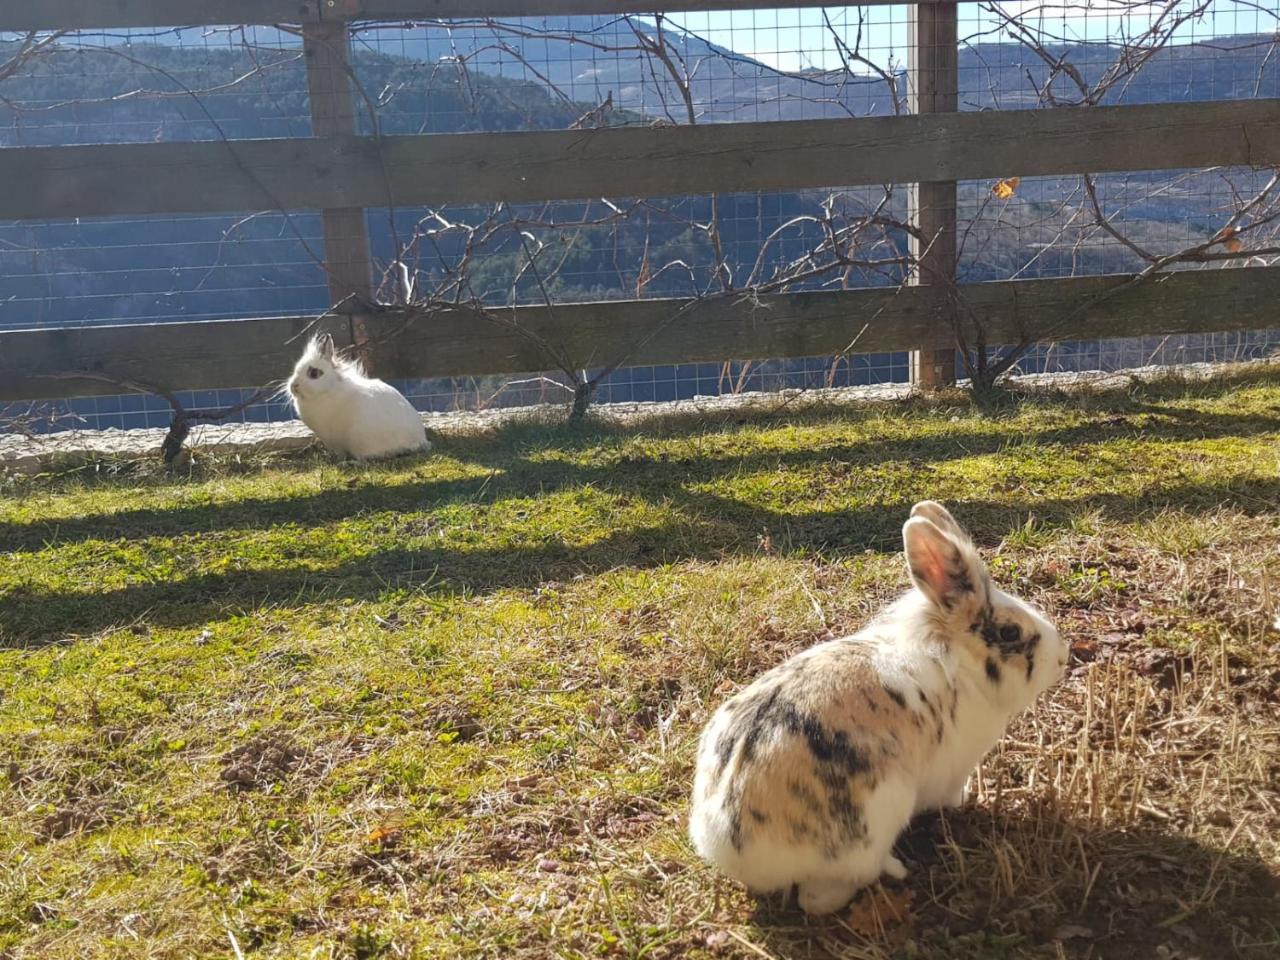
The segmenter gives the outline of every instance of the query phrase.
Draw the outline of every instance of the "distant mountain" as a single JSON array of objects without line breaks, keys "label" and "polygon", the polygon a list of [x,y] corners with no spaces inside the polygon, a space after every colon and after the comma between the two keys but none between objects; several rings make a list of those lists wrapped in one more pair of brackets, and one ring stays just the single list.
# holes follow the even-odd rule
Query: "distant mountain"
[{"label": "distant mountain", "polygon": [[[356,45],[433,65],[463,59],[471,70],[556,88],[571,100],[599,104],[612,94],[613,104],[646,116],[684,123],[688,121],[685,91],[670,70],[685,81],[696,119],[701,122],[716,122],[884,115],[894,112],[893,96],[886,81],[867,70],[859,73],[813,70],[786,73],[668,26],[661,33],[671,57],[669,66],[645,50],[645,43],[657,44],[658,27],[646,19],[596,16],[549,18],[445,29],[424,27],[392,35],[395,42],[383,44],[375,31]],[[1168,47],[1154,55],[1130,81],[1116,86],[1104,102],[1138,103],[1280,96],[1280,58],[1271,55],[1275,35],[1242,35]],[[1033,108],[1050,72],[1045,60],[1021,44],[985,43],[962,47],[958,60],[962,109]],[[1120,47],[1105,43],[1047,45],[1045,52],[1051,60],[1073,64],[1087,81],[1093,82],[1125,55]],[[1068,102],[1077,94],[1061,75],[1050,89]],[[898,72],[898,96],[906,100],[906,77]]]},{"label": "distant mountain", "polygon": [[[406,91],[466,74],[497,77],[542,88],[552,100],[591,106],[611,99],[612,106],[654,120],[687,123],[690,106],[699,123],[883,115],[895,111],[889,84],[874,73],[812,70],[783,72],[665,23],[661,31],[655,22],[641,17],[577,16],[457,23],[451,26],[369,25],[357,33],[354,46],[358,62],[399,61],[411,79],[405,87],[376,90],[390,115],[399,114],[395,101]],[[1227,36],[1197,43],[1171,45],[1155,54],[1131,80],[1116,86],[1104,102],[1138,103],[1280,96],[1280,57],[1272,56],[1275,35]],[[1034,108],[1050,71],[1045,59],[1017,43],[985,43],[963,46],[958,60],[961,109]],[[130,43],[130,51],[168,45],[184,62],[235,60],[239,35],[184,28]],[[1052,44],[1044,48],[1048,59],[1071,64],[1091,83],[1125,55],[1120,47],[1106,43]],[[300,40],[294,35],[260,26],[248,34],[258,63],[297,57]],[[122,69],[145,87],[162,86],[164,79],[132,65]],[[1079,95],[1062,74],[1049,89],[1068,103]],[[302,97],[305,86],[300,81],[282,85],[293,94]],[[896,73],[898,97],[906,100],[906,78]],[[669,55],[666,62],[651,53],[659,48]],[[98,40],[110,47],[114,39],[107,33]],[[102,59],[86,53],[87,63]]]}]

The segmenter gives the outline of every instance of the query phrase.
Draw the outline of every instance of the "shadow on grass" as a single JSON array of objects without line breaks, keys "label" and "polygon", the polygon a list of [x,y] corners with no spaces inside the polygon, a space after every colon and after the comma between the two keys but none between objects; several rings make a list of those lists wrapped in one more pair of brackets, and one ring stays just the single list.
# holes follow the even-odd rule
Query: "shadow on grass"
[{"label": "shadow on grass", "polygon": [[[224,616],[227,610],[243,611],[269,606],[293,607],[316,601],[376,599],[396,589],[417,587],[439,593],[471,594],[595,574],[617,568],[647,568],[680,561],[756,553],[759,533],[769,529],[786,550],[801,550],[833,556],[899,550],[901,526],[913,502],[929,491],[902,491],[894,501],[852,509],[785,514],[711,494],[677,490],[670,495],[684,516],[666,525],[618,532],[583,547],[558,542],[492,549],[402,548],[383,550],[322,570],[298,567],[238,570],[206,574],[177,581],[148,582],[105,591],[44,592],[12,590],[0,600],[0,648],[38,645],[73,635],[86,635],[143,618],[157,626],[190,627]],[[1270,512],[1280,498],[1280,478],[1218,485],[1190,484],[1154,488],[1137,496],[1105,494],[1059,499],[972,500],[963,505],[963,519],[979,541],[989,541],[1032,515],[1052,525],[1089,512],[1120,523],[1150,517],[1171,508],[1190,512],[1215,510],[1229,504],[1246,513]]]},{"label": "shadow on grass", "polygon": [[[1178,957],[1259,959],[1280,957],[1280,882],[1274,866],[1253,853],[1229,852],[1177,833],[1175,828],[1141,824],[1121,829],[1048,814],[1036,817],[969,809],[918,817],[896,847],[912,874],[903,882],[885,881],[888,896],[910,891],[912,904],[905,923],[887,922],[884,938],[870,934],[872,942],[915,940],[919,957],[975,960],[1052,957],[1163,960]],[[805,918],[794,906],[763,900],[753,919],[761,934],[759,942],[774,955],[807,960],[845,956],[866,944],[841,919]],[[875,889],[859,895],[870,903]]]},{"label": "shadow on grass", "polygon": [[[502,442],[450,442],[442,447],[447,453],[490,469],[490,476],[448,480],[414,480],[392,484],[364,483],[297,497],[243,499],[235,502],[137,509],[76,518],[22,523],[0,523],[0,542],[6,549],[32,551],[54,544],[186,535],[231,530],[256,530],[289,524],[320,524],[378,511],[412,511],[481,499],[488,502],[541,496],[564,489],[590,487],[627,494],[654,502],[699,500],[688,487],[751,471],[845,464],[852,468],[898,463],[923,465],[998,453],[1013,444],[1076,447],[1133,437],[1145,443],[1255,436],[1280,432],[1280,409],[1276,416],[1207,414],[1193,409],[1129,403],[1127,413],[1084,424],[1015,434],[997,429],[841,444],[809,449],[714,456],[696,452],[675,459],[663,452],[626,454],[604,464],[586,465],[521,457],[513,448],[576,450],[617,439],[628,430],[577,435],[558,429],[542,443],[516,442],[509,436]],[[1144,415],[1140,424],[1129,417]],[[721,505],[733,510],[732,500]]]}]

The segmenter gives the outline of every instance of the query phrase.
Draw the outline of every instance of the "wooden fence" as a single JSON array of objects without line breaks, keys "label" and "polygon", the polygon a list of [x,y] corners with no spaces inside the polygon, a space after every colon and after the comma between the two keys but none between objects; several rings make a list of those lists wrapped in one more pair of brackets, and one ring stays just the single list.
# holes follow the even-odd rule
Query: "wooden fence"
[{"label": "wooden fence", "polygon": [[[458,309],[407,326],[393,313],[351,317],[334,331],[342,343],[373,341],[372,364],[383,377],[421,377],[537,371],[552,365],[533,339],[551,344],[575,366],[593,367],[625,355],[635,364],[809,356],[844,352],[856,338],[858,352],[914,350],[913,374],[924,385],[954,378],[946,287],[955,281],[956,180],[1280,163],[1280,99],[1019,111],[957,112],[956,4],[945,0],[910,6],[911,115],[858,119],[370,138],[357,136],[347,62],[348,21],[718,10],[818,6],[801,0],[396,0],[0,0],[0,31],[281,23],[303,28],[314,138],[0,149],[0,220],[321,208],[332,302],[368,295],[372,273],[363,208],[421,204],[669,196],[843,185],[912,183],[910,217],[933,242],[922,250],[927,281],[916,287],[766,296],[755,300],[714,299],[694,305],[665,327],[682,302],[657,299],[507,309],[495,324]],[[112,380],[147,381],[173,390],[253,387],[288,371],[299,348],[291,342],[315,317],[278,318],[0,331],[0,401],[119,393]],[[1217,332],[1271,326],[1280,296],[1280,266],[1178,273],[1118,295],[1045,339]],[[992,343],[1016,340],[1039,318],[1089,301],[1121,282],[1116,276],[965,284],[960,292]]]}]

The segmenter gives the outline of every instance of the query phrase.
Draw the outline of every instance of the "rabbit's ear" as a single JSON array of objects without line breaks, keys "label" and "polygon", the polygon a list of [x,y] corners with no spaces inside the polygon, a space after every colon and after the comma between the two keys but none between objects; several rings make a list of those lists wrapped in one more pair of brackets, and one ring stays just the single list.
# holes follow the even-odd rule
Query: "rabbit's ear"
[{"label": "rabbit's ear", "polygon": [[331,334],[325,332],[318,335],[315,340],[316,347],[321,357],[330,360],[334,360],[335,350],[335,346]]},{"label": "rabbit's ear", "polygon": [[903,529],[904,547],[909,570],[916,585],[942,613],[948,616],[962,614],[968,616],[986,606],[988,576],[980,558],[966,536],[959,539],[924,515],[918,515],[908,520]]},{"label": "rabbit's ear", "polygon": [[930,521],[940,529],[949,534],[963,544],[971,544],[971,539],[967,533],[944,506],[936,501],[926,500],[915,504],[910,512],[911,517],[922,517]]}]

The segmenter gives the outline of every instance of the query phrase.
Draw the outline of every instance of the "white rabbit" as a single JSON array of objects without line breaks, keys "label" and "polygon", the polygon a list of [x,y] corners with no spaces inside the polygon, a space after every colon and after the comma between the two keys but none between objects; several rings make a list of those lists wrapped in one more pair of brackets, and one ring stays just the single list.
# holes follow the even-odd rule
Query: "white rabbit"
[{"label": "white rabbit", "polygon": [[287,384],[288,391],[299,416],[328,449],[340,457],[361,460],[429,449],[422,418],[401,393],[383,381],[367,377],[358,363],[337,357],[332,338],[326,333],[310,341]]},{"label": "white rabbit", "polygon": [[966,780],[978,762],[1001,737],[1009,720],[1062,678],[1069,651],[1055,627],[1034,608],[996,588],[968,536],[942,505],[929,501],[916,504],[902,531],[913,588],[858,634],[813,646],[761,676],[717,709],[700,738],[689,831],[699,855],[758,894],[798,887],[800,907],[810,913],[828,913],[846,904],[858,889],[886,874],[901,880],[907,871],[893,853],[894,842],[915,812],[963,803]]}]

